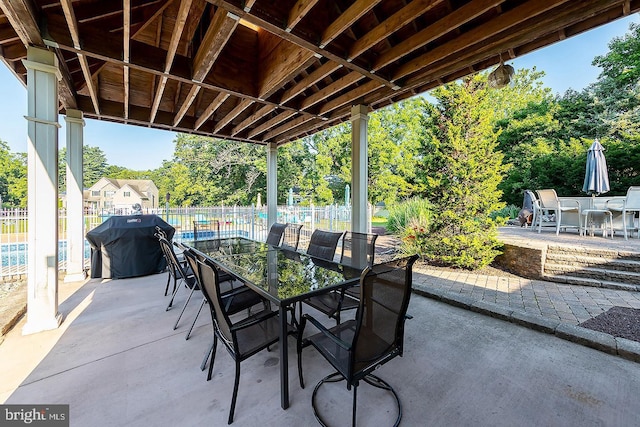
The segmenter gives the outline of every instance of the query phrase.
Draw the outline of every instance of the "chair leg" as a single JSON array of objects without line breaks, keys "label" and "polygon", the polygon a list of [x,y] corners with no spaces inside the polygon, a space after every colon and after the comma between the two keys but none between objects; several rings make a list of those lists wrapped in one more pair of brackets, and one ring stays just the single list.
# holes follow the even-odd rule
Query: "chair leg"
[{"label": "chair leg", "polygon": [[166,285],[165,289],[164,296],[167,296],[170,282],[171,282],[171,278],[172,276],[168,268],[167,270],[167,274],[168,276]]},{"label": "chair leg", "polygon": [[195,288],[195,286],[193,286],[184,304],[180,314],[179,315],[177,319],[173,329],[177,329],[178,325],[179,322],[182,316],[185,311],[188,304],[194,292]]},{"label": "chair leg", "polygon": [[207,362],[212,353],[214,349],[216,337],[214,335],[214,339],[211,346],[208,348],[200,367],[201,371],[204,371],[206,368]]},{"label": "chair leg", "polygon": [[211,352],[211,359],[208,372],[207,381],[210,381],[212,377],[213,368],[215,359],[215,356],[217,344],[217,335],[214,335],[214,341]]},{"label": "chair leg", "polygon": [[237,397],[239,383],[240,373],[240,361],[236,360],[236,368],[235,375],[234,388],[232,396],[232,401],[228,420],[228,424],[231,424],[233,421],[233,419],[235,408]]},{"label": "chair leg", "polygon": [[352,427],[356,427],[356,418],[357,398],[357,391],[358,385],[357,381],[354,385],[353,389],[352,416]]},{"label": "chair leg", "polygon": [[193,329],[198,318],[200,313],[206,302],[206,298],[203,298],[203,299],[200,306],[192,323],[186,335],[185,340],[188,340]]},{"label": "chair leg", "polygon": [[166,311],[169,311],[172,307],[175,297],[176,296],[178,291],[180,288],[180,286],[177,286],[177,281],[179,280],[174,277],[174,287],[172,292],[172,296],[166,309]]}]

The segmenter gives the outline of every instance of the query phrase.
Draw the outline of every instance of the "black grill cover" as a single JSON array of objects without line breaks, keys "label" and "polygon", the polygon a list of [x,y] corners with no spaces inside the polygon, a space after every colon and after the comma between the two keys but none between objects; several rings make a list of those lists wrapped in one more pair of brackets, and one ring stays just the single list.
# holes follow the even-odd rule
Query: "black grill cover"
[{"label": "black grill cover", "polygon": [[91,254],[91,278],[122,278],[142,276],[160,272],[165,269],[166,263],[158,241],[154,235],[156,225],[164,230],[167,235],[168,241],[172,239],[175,229],[161,218],[156,215],[133,215],[131,216],[112,216],[100,225],[87,233],[86,237],[92,247]]}]

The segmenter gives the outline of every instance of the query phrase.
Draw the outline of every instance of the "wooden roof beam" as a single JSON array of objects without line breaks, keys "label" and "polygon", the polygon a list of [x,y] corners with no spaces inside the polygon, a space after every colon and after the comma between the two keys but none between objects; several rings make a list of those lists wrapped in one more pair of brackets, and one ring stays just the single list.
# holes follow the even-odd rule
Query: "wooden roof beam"
[{"label": "wooden roof beam", "polygon": [[280,100],[280,104],[284,104],[311,86],[312,86],[338,69],[342,67],[342,65],[333,61],[329,61],[319,67],[292,87],[284,92]]},{"label": "wooden roof beam", "polygon": [[302,125],[312,120],[317,120],[322,122],[323,121],[311,115],[303,114],[288,122],[284,125],[276,128],[272,128],[269,132],[265,134],[263,140],[268,141],[292,128]]},{"label": "wooden roof beam", "polygon": [[180,122],[196,98],[201,88],[201,87],[196,85],[192,85],[186,97],[175,116],[173,123],[173,126],[177,126]]},{"label": "wooden roof beam", "polygon": [[[0,6],[5,16],[25,47],[30,45],[44,47],[46,44],[41,35],[32,2],[29,0],[14,0],[10,2],[4,1],[0,2]],[[62,79],[59,83],[59,97],[64,108],[77,109],[76,93],[71,79],[69,75],[61,71],[62,75]],[[65,60],[58,54],[61,64]]]},{"label": "wooden roof beam", "polygon": [[453,54],[489,38],[499,32],[505,31],[531,18],[560,5],[569,0],[549,0],[544,2],[530,1],[519,6],[482,25],[464,33],[452,40],[431,50],[427,53],[420,56],[402,65],[394,72],[393,79],[395,81],[419,70],[427,68],[431,64],[440,59]]},{"label": "wooden roof beam", "polygon": [[232,129],[231,135],[235,136],[243,130],[267,115],[276,110],[277,107],[272,105],[264,105]]},{"label": "wooden roof beam", "polygon": [[360,86],[342,95],[328,101],[321,106],[319,110],[319,114],[324,116],[328,113],[340,107],[352,104],[357,100],[374,91],[384,86],[380,82],[374,81],[368,81]]},{"label": "wooden roof beam", "polygon": [[205,109],[204,111],[196,121],[194,129],[199,129],[224,102],[229,96],[229,94],[221,92],[216,97]]},{"label": "wooden roof beam", "polygon": [[287,110],[289,111],[284,111],[261,125],[251,130],[248,134],[248,138],[251,139],[278,124],[281,123],[297,113],[295,111]]},{"label": "wooden roof beam", "polygon": [[382,0],[356,0],[353,4],[332,23],[323,32],[319,46],[321,49],[328,45],[332,41],[341,34],[348,29],[360,18],[376,6]]},{"label": "wooden roof beam", "polygon": [[293,6],[290,11],[287,24],[285,30],[286,32],[290,32],[318,2],[320,0],[298,0]]},{"label": "wooden roof beam", "polygon": [[239,115],[255,102],[254,100],[250,99],[242,99],[236,106],[233,110],[232,110],[221,120],[215,125],[214,130],[217,133]]},{"label": "wooden roof beam", "polygon": [[353,84],[363,79],[364,76],[356,72],[352,72],[335,81],[319,91],[305,98],[300,105],[300,110],[305,110],[318,103],[325,100],[333,95],[337,92],[344,89]]},{"label": "wooden roof beam", "polygon": [[381,23],[359,39],[352,45],[347,59],[351,61],[360,55],[368,49],[374,46],[408,24],[412,22],[416,17],[424,14],[432,8],[445,0],[414,0]]},{"label": "wooden roof beam", "polygon": [[[131,17],[131,0],[123,0],[123,60],[127,65],[130,59]],[[130,72],[128,65],[123,66],[124,103],[124,119],[128,120],[129,110],[130,82],[129,80]]]},{"label": "wooden roof beam", "polygon": [[187,19],[192,1],[193,0],[182,0],[177,14],[171,38],[167,52],[164,68],[164,75],[161,77],[160,82],[156,88],[156,91],[152,105],[150,118],[149,121],[153,123],[161,101],[168,78],[166,75],[170,72],[173,62]]},{"label": "wooden roof beam", "polygon": [[[98,116],[100,114],[100,110],[97,89],[97,79],[94,81],[86,56],[80,53],[77,54],[77,55],[84,78],[93,104],[94,110]],[[63,11],[74,46],[77,49],[81,49],[80,39],[77,20],[76,20],[71,0],[61,0],[61,4]]]}]

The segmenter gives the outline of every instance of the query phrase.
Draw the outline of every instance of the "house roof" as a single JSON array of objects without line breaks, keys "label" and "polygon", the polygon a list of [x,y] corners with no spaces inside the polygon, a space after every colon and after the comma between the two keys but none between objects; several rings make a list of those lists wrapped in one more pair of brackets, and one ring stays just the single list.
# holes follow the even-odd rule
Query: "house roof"
[{"label": "house roof", "polygon": [[412,0],[134,0],[112,1],[80,0],[0,0],[0,57],[21,81],[26,82],[26,45],[49,47],[55,51],[61,63],[60,109],[80,109],[90,118],[257,143],[275,142],[280,145],[349,119],[351,105],[364,104],[376,109],[494,65],[580,33],[640,10],[640,0]]},{"label": "house roof", "polygon": [[145,197],[145,193],[150,190],[152,186],[155,187],[155,183],[151,180],[143,179],[145,180],[127,179],[118,179],[103,177],[96,184],[101,181],[105,181],[113,185],[115,188],[120,189],[126,186],[130,187],[134,191],[140,195],[141,197]]}]

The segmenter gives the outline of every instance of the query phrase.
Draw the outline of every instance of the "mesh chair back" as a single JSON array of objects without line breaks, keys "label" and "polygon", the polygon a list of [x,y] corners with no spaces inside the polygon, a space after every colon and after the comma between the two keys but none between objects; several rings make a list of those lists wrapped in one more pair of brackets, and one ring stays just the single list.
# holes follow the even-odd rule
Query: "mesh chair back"
[{"label": "mesh chair back", "polygon": [[540,206],[542,209],[546,209],[555,210],[559,208],[559,202],[556,191],[553,189],[544,189],[542,190],[537,190],[539,198]]},{"label": "mesh chair back", "polygon": [[344,233],[340,232],[329,232],[316,229],[311,236],[309,245],[307,250],[307,254],[328,260],[333,260],[338,242]]},{"label": "mesh chair back", "polygon": [[625,201],[625,209],[640,209],[640,186],[632,186],[628,189]]},{"label": "mesh chair back", "polygon": [[267,244],[275,246],[279,246],[282,239],[283,234],[287,225],[280,223],[274,223],[271,227],[268,235],[266,241]]},{"label": "mesh chair back", "polygon": [[161,248],[167,262],[167,264],[173,275],[178,278],[187,276],[173,249],[172,244],[164,237],[157,232],[157,237],[159,241]]},{"label": "mesh chair back", "polygon": [[362,268],[373,265],[375,257],[375,243],[378,236],[379,235],[354,232],[346,232],[344,235],[340,263]]},{"label": "mesh chair back", "polygon": [[366,269],[362,274],[360,282],[360,305],[358,309],[356,330],[353,343],[352,362],[352,372],[357,376],[358,372],[369,372],[378,364],[383,363],[402,353],[404,330],[404,323],[411,293],[412,279],[412,267],[418,256],[414,256],[379,264]]},{"label": "mesh chair back", "polygon": [[297,251],[299,243],[300,236],[300,232],[303,225],[293,224],[287,223],[284,232],[284,234],[281,246],[286,249]]},{"label": "mesh chair back", "polygon": [[198,265],[203,294],[204,294],[212,310],[212,319],[221,338],[229,348],[236,350],[231,329],[232,324],[225,310],[220,289],[218,272],[216,267],[207,260],[202,261],[198,259]]}]

